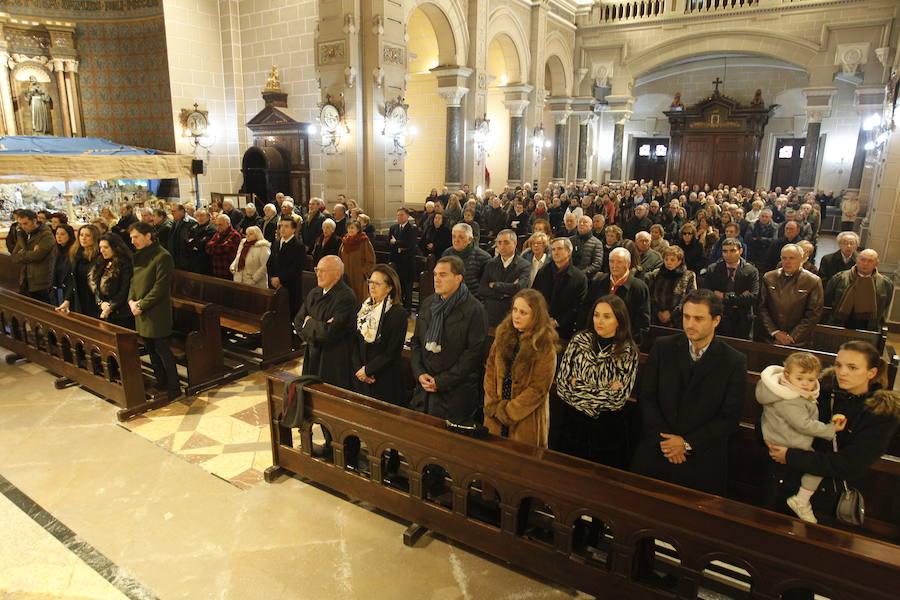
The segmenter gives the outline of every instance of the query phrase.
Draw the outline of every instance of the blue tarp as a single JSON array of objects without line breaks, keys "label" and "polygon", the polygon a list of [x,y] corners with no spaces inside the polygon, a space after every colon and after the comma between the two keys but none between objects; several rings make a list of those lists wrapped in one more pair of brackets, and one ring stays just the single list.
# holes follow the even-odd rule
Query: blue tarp
[{"label": "blue tarp", "polygon": [[99,155],[153,155],[164,154],[160,151],[124,145],[100,138],[80,138],[37,136],[2,136],[0,140],[0,154],[33,154],[78,155],[88,154]]}]

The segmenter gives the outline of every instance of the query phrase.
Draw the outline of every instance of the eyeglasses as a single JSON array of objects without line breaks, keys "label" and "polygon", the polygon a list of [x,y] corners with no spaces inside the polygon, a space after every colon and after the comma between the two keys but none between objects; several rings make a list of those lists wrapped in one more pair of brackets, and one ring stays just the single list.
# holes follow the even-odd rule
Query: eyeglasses
[{"label": "eyeglasses", "polygon": [[691,232],[684,232],[683,231],[682,236],[691,236],[694,234]]},{"label": "eyeglasses", "polygon": [[385,286],[389,285],[389,283],[372,279],[367,279],[367,283],[381,286]]}]

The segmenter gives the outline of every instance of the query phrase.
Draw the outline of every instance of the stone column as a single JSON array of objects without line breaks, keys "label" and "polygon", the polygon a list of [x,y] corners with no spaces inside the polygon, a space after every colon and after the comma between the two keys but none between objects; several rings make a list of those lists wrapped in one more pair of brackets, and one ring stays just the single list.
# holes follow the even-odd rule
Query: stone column
[{"label": "stone column", "polygon": [[66,88],[63,61],[58,59],[52,61],[53,70],[56,74],[57,90],[61,106],[60,110],[62,117],[63,132],[65,137],[72,137],[72,131],[69,107],[69,99],[66,92]]},{"label": "stone column", "polygon": [[2,108],[2,115],[7,135],[16,135],[17,131],[14,111],[12,99],[12,92],[10,84],[10,72],[8,64],[9,58],[9,54],[5,51],[0,53],[0,108]]},{"label": "stone column", "polygon": [[867,141],[867,133],[861,125],[859,129],[854,156],[849,178],[848,189],[859,190],[865,165],[866,154],[865,145]]},{"label": "stone column", "polygon": [[555,97],[551,97],[546,100],[550,106],[550,111],[555,123],[554,142],[554,150],[552,178],[555,181],[564,181],[566,178],[566,149],[568,141],[568,132],[567,123],[568,119],[571,114],[571,98],[565,97],[561,98]]},{"label": "stone column", "polygon": [[78,62],[74,60],[68,60],[64,62],[66,86],[69,99],[69,103],[71,119],[72,136],[79,136],[82,129],[81,124],[81,116],[76,81],[77,83]]},{"label": "stone column", "polygon": [[869,141],[870,134],[862,128],[865,120],[874,114],[880,114],[883,109],[885,90],[884,86],[859,86],[854,92],[854,105],[860,117],[860,128],[858,132],[856,147],[848,184],[848,189],[859,190],[861,186],[865,167],[867,152],[864,145]]},{"label": "stone column", "polygon": [[808,191],[815,186],[818,157],[818,146],[822,120],[830,116],[831,108],[831,99],[836,92],[836,88],[830,87],[818,87],[814,88],[804,88],[803,93],[807,100],[806,112],[808,121],[804,155],[802,160],[798,182],[798,188],[803,192]]},{"label": "stone column", "polygon": [[446,136],[445,185],[452,190],[462,186],[462,171],[465,141],[465,125],[461,105],[463,97],[469,90],[464,87],[454,86],[456,87],[439,87],[438,92],[447,103]]},{"label": "stone column", "polygon": [[574,164],[576,182],[580,183],[588,178],[588,153],[589,125],[593,118],[593,107],[596,101],[591,97],[580,97],[572,99],[573,117],[573,126],[576,118],[578,125],[578,137],[574,142],[575,159]]},{"label": "stone column", "polygon": [[529,104],[528,95],[533,88],[527,85],[509,85],[504,87],[504,103],[510,114],[510,120],[508,172],[508,183],[513,186],[523,184],[525,135],[524,113]]},{"label": "stone column", "polygon": [[576,183],[582,183],[587,177],[587,151],[589,119],[582,118],[579,122],[579,134],[576,179]]},{"label": "stone column", "polygon": [[623,160],[625,135],[624,128],[625,124],[632,114],[632,106],[635,99],[628,95],[608,95],[606,99],[609,106],[609,112],[613,118],[614,122],[613,133],[613,144],[610,171],[610,181],[618,181],[624,180],[623,169]]}]

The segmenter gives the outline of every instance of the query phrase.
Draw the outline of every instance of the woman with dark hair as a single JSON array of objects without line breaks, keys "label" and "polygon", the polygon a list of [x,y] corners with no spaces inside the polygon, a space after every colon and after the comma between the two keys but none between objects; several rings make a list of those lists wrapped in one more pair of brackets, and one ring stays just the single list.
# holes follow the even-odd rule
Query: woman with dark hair
[{"label": "woman with dark hair", "polygon": [[377,263],[368,279],[369,297],[363,302],[357,314],[356,323],[358,335],[358,355],[355,360],[357,368],[353,382],[356,391],[382,401],[402,405],[402,366],[401,355],[406,337],[408,315],[402,304],[401,286],[398,274],[391,266]]},{"label": "woman with dark hair", "polygon": [[548,312],[546,301],[541,293],[532,289],[523,289],[514,296],[511,311],[497,327],[494,340],[485,366],[484,387],[484,424],[491,433],[541,447],[547,447],[549,427],[549,392],[553,379],[559,339]]},{"label": "woman with dark hair", "polygon": [[433,257],[432,263],[442,256],[443,252],[452,245],[452,238],[450,229],[444,225],[444,215],[441,213],[435,213],[430,224],[427,225],[419,241],[419,245],[422,252],[426,257]]},{"label": "woman with dark hair", "polygon": [[348,284],[357,296],[357,301],[362,302],[369,296],[367,285],[369,277],[376,262],[375,251],[368,237],[363,231],[358,221],[350,221],[347,225],[347,230],[342,239],[339,255],[344,263],[345,270],[344,276]]},{"label": "woman with dark hair", "polygon": [[98,245],[100,234],[96,227],[92,225],[83,225],[78,229],[77,238],[77,243],[72,245],[69,250],[69,260],[71,264],[71,269],[65,283],[66,292],[65,299],[56,310],[63,312],[74,312],[97,318],[99,317],[100,311],[93,293],[88,282],[90,271],[100,256]]},{"label": "woman with dark hair", "polygon": [[674,245],[681,248],[684,254],[684,261],[686,268],[698,274],[702,269],[706,267],[703,246],[697,238],[697,230],[693,223],[686,223],[680,228],[679,235],[679,239],[675,241]]},{"label": "woman with dark hair", "polygon": [[574,335],[567,346],[557,373],[557,394],[564,403],[562,435],[555,449],[566,453],[621,469],[627,468],[630,458],[632,445],[629,434],[629,425],[624,408],[634,386],[638,362],[638,349],[632,338],[628,309],[622,299],[613,295],[605,295],[597,299],[592,306],[588,328]]},{"label": "woman with dark hair", "polygon": [[61,305],[64,301],[66,296],[66,290],[65,286],[71,272],[71,262],[69,258],[69,253],[70,249],[75,242],[75,233],[73,228],[67,224],[61,224],[54,232],[56,243],[53,253],[52,272],[52,297],[53,303],[57,306]]},{"label": "woman with dark hair", "polygon": [[117,234],[106,233],[101,235],[98,246],[101,259],[94,263],[89,273],[88,283],[100,309],[99,318],[129,329],[135,329],[134,317],[128,304],[128,294],[133,274],[132,252]]},{"label": "woman with dark hair", "polygon": [[678,246],[670,246],[663,253],[664,265],[647,274],[646,282],[650,292],[651,314],[651,324],[670,327],[681,328],[682,324],[682,307],[684,299],[688,292],[698,288],[695,273],[685,267],[683,250]]},{"label": "woman with dark hair", "polygon": [[767,442],[770,457],[777,463],[770,470],[765,497],[768,508],[789,514],[785,500],[798,489],[801,476],[805,473],[833,480],[823,482],[813,497],[813,506],[820,520],[833,525],[838,496],[835,490],[842,489],[841,481],[851,482],[863,478],[871,467],[887,450],[897,431],[900,418],[900,396],[887,388],[887,364],[873,345],[862,340],[852,340],[841,345],[832,368],[824,370],[820,382],[820,390],[818,398],[819,421],[830,424],[836,416],[846,418],[846,428],[836,434],[836,442],[817,439],[811,451],[781,446]]}]

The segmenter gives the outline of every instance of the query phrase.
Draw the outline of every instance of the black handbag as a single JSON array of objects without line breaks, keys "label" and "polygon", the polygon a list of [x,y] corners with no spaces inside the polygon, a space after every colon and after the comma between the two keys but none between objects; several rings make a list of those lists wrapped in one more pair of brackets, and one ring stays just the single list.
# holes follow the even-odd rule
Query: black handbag
[{"label": "black handbag", "polygon": [[[839,494],[836,509],[836,517],[839,522],[849,525],[856,526],[863,526],[865,515],[865,505],[862,493],[857,489],[848,486],[846,481],[841,481],[843,489],[839,489],[837,481],[833,482],[835,493]],[[836,433],[833,442],[834,453],[838,453],[837,437]],[[832,393],[831,404],[831,411],[833,415],[834,398]]]}]

